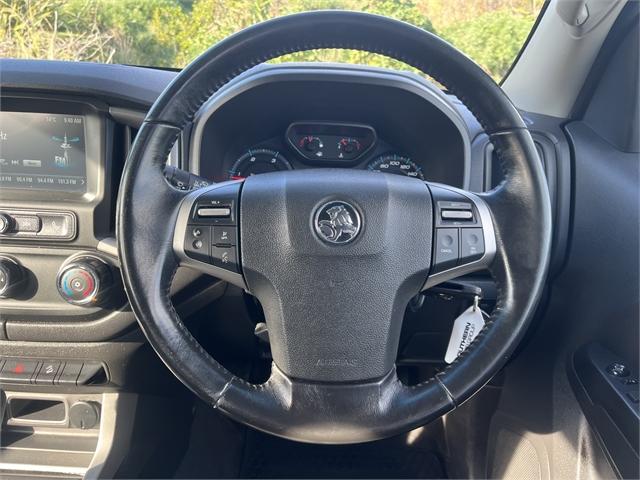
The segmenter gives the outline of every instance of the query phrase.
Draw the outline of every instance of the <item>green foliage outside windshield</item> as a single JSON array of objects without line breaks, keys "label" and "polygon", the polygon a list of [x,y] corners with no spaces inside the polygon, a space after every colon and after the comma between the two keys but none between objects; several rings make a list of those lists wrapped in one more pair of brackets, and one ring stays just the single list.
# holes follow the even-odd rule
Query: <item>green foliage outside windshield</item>
[{"label": "green foliage outside windshield", "polygon": [[[542,0],[252,0],[0,0],[0,57],[73,60],[169,67],[182,67],[211,45],[241,28],[273,17],[306,10],[333,8],[372,12],[400,19],[440,35],[471,57],[498,81],[504,75],[524,42],[542,5]],[[310,52],[288,56],[286,60],[338,61],[399,68],[401,64],[379,56],[360,52],[327,50]]]}]

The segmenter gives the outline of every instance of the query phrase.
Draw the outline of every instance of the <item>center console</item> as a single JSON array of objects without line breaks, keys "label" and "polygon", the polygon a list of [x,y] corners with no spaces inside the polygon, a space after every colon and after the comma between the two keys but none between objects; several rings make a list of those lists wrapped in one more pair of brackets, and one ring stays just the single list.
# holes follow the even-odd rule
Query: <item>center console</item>
[{"label": "center console", "polygon": [[117,344],[110,346],[104,341],[122,335],[136,323],[122,289],[113,238],[116,178],[112,178],[116,158],[113,139],[115,124],[109,117],[107,106],[74,97],[56,97],[3,93],[0,122],[0,473],[11,475],[53,475],[61,477],[87,477],[111,441],[107,417],[113,417],[115,403],[122,401],[112,386],[123,381],[110,367],[140,346],[132,342],[129,350]]},{"label": "center console", "polygon": [[114,183],[112,177],[113,153],[111,149],[114,125],[108,116],[108,108],[96,102],[74,98],[58,98],[14,95],[3,97],[0,115],[0,311],[0,340],[63,341],[104,339],[119,333],[133,322],[133,317],[127,308],[117,268],[117,257],[100,248],[101,242],[113,242]]}]

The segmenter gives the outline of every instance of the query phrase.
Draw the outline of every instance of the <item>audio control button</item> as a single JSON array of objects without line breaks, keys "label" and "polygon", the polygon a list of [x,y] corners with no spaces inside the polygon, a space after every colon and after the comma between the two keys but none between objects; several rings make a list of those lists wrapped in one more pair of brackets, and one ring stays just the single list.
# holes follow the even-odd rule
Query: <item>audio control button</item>
[{"label": "audio control button", "polygon": [[11,229],[13,225],[13,220],[11,216],[7,214],[3,213],[0,213],[0,234],[2,234],[6,233],[11,230]]}]

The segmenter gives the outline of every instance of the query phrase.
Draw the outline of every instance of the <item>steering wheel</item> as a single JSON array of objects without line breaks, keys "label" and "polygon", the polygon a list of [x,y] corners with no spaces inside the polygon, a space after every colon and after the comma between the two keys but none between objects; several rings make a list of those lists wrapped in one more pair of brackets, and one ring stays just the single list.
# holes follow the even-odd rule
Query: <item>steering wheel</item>
[{"label": "steering wheel", "polygon": [[[440,38],[408,24],[380,16],[346,11],[319,11],[292,15],[260,23],[231,36],[206,51],[181,72],[154,103],[138,133],[123,174],[118,201],[117,237],[123,278],[130,303],[149,342],[174,375],[206,402],[242,423],[275,435],[306,442],[339,444],[368,441],[401,433],[426,423],[455,408],[479,390],[503,366],[523,336],[541,294],[549,261],[551,237],[551,208],[546,182],[532,138],[519,114],[504,93],[475,63]],[[276,172],[218,184],[192,192],[178,191],[164,179],[163,168],[173,143],[204,102],[224,84],[253,66],[284,54],[322,48],[354,49],[386,55],[417,68],[447,87],[473,112],[489,136],[504,169],[505,180],[492,192],[476,194],[407,177],[362,171],[331,169]],[[189,265],[246,289],[260,301],[265,313],[273,359],[270,378],[264,384],[252,384],[230,373],[207,353],[187,330],[170,302],[169,288],[179,265]],[[426,382],[408,387],[397,378],[395,363],[404,311],[411,297],[449,278],[488,268],[497,284],[498,300],[494,311],[477,338],[452,364]]]}]

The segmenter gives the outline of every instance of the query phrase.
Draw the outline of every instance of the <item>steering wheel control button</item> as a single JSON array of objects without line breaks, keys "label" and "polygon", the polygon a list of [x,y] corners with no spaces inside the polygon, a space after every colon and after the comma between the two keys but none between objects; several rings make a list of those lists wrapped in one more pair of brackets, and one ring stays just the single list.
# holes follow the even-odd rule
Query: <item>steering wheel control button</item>
[{"label": "steering wheel control button", "polygon": [[473,214],[471,210],[441,210],[441,218],[444,220],[473,220]]},{"label": "steering wheel control button", "polygon": [[41,366],[35,378],[35,383],[39,385],[53,385],[56,376],[61,366],[61,362],[57,361],[44,361]]},{"label": "steering wheel control button", "polygon": [[459,230],[456,228],[438,228],[436,231],[435,254],[435,260],[434,271],[439,272],[456,266],[459,258]]},{"label": "steering wheel control button", "polygon": [[230,217],[231,213],[231,208],[227,207],[202,207],[198,208],[197,215],[201,218],[211,218],[209,217],[218,218],[226,218]]},{"label": "steering wheel control button", "polygon": [[58,292],[65,301],[74,305],[85,306],[98,306],[106,297],[106,293],[110,290],[113,285],[113,275],[109,266],[102,260],[97,257],[87,255],[75,258],[61,268],[58,274],[57,283]]},{"label": "steering wheel control button", "polygon": [[222,245],[235,246],[237,243],[237,235],[235,227],[219,226],[213,226],[213,245],[224,246]]},{"label": "steering wheel control button", "polygon": [[436,185],[429,185],[435,205],[435,219],[436,227],[445,227],[462,226],[460,227],[482,226],[478,212],[476,207],[470,199],[464,195],[451,189]]},{"label": "steering wheel control button", "polygon": [[484,237],[482,228],[462,228],[461,231],[460,259],[462,263],[475,261],[482,258],[485,249],[484,246]]},{"label": "steering wheel control button", "polygon": [[184,248],[185,252],[189,257],[202,262],[208,263],[210,259],[211,231],[211,227],[202,225],[189,225],[187,228],[187,233],[185,237]]},{"label": "steering wheel control button", "polygon": [[26,277],[25,270],[17,262],[10,258],[4,257],[0,257],[0,298],[15,298],[26,281]]},{"label": "steering wheel control button", "polygon": [[0,382],[15,383],[30,383],[39,365],[38,361],[22,359],[17,359],[7,358],[0,372]]},{"label": "steering wheel control button", "polygon": [[193,205],[190,215],[190,223],[196,224],[213,225],[221,225],[230,226],[236,224],[237,206],[237,201],[239,196],[241,181],[221,185],[214,189],[209,190],[199,195]]},{"label": "steering wheel control button", "polygon": [[237,258],[235,246],[212,246],[211,258],[213,265],[234,272],[238,272]]}]

